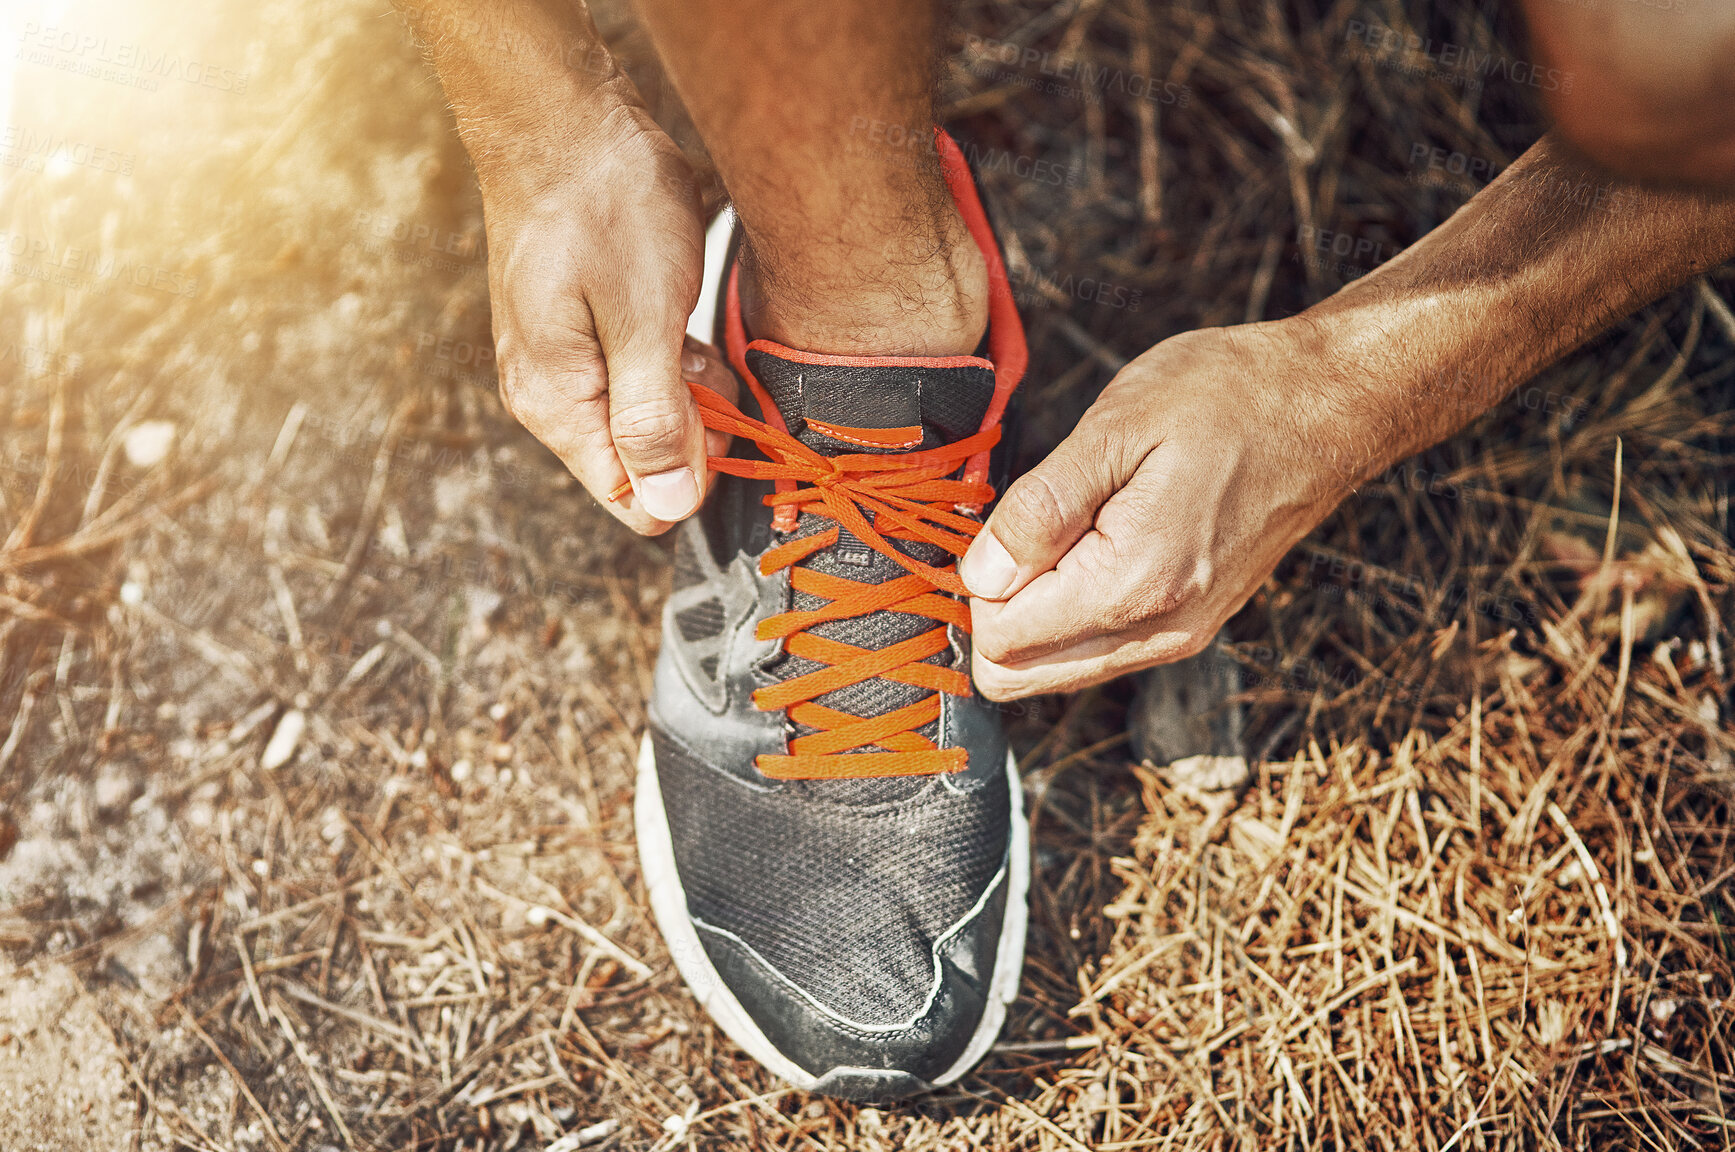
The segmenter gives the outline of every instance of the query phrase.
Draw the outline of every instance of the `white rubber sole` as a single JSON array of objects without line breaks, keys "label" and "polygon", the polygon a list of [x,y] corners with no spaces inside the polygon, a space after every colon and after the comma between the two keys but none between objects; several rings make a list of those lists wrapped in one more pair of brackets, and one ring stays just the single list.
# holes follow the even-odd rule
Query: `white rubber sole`
[{"label": "white rubber sole", "polygon": [[[641,744],[636,782],[635,823],[640,861],[653,913],[678,971],[711,1018],[732,1041],[779,1078],[804,1091],[823,1091],[826,1080],[842,1074],[884,1075],[887,1070],[838,1067],[816,1076],[797,1065],[774,1046],[717,974],[692,923],[675,862],[669,829],[660,791],[651,739],[647,732]],[[1010,750],[1007,757],[1011,810],[1005,912],[984,1014],[962,1055],[929,1086],[940,1087],[958,1080],[985,1056],[1003,1026],[1008,1007],[1016,997],[1020,981],[1028,918],[1029,832],[1023,809],[1022,785]]]}]

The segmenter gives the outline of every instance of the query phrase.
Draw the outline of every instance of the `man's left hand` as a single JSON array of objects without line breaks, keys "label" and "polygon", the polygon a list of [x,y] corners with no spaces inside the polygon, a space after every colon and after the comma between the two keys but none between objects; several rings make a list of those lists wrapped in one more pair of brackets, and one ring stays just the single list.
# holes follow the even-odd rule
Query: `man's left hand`
[{"label": "man's left hand", "polygon": [[1186,332],[1159,344],[1122,369],[1056,452],[1011,485],[959,568],[973,594],[974,680],[986,696],[996,700],[1078,689],[1148,666],[1184,658],[1203,649],[1292,547],[1325,517],[1350,489],[1361,470],[1354,461],[1369,435],[1364,384],[1334,373],[1319,350],[1323,339],[1306,319]]}]

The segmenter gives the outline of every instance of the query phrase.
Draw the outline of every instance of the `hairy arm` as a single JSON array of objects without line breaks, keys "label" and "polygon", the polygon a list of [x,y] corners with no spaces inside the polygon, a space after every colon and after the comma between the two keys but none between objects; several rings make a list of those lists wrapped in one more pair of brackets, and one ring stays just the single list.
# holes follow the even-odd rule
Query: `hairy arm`
[{"label": "hairy arm", "polygon": [[1735,198],[1650,189],[1591,173],[1551,134],[1535,145],[1449,219],[1395,258],[1301,315],[1333,349],[1330,359],[1343,372],[1336,385],[1370,416],[1363,437],[1348,449],[1347,469],[1364,479],[1452,434],[1503,398],[1511,389],[1624,316],[1735,256]]},{"label": "hairy arm", "polygon": [[[490,299],[502,398],[511,414],[558,456],[611,513],[639,532],[658,533],[696,509],[707,480],[705,456],[722,442],[702,427],[684,380],[698,380],[730,395],[733,380],[715,350],[684,340],[685,323],[698,295],[704,244],[697,183],[683,155],[651,119],[635,88],[608,51],[581,0],[396,0],[439,75],[480,182],[488,235]],[[625,481],[631,493],[615,500]]]},{"label": "hairy arm", "polygon": [[432,64],[455,115],[458,129],[482,181],[492,183],[509,179],[551,180],[560,169],[560,145],[583,146],[596,118],[617,102],[638,103],[636,93],[602,40],[582,0],[393,0]]},{"label": "hairy arm", "polygon": [[961,566],[974,600],[976,681],[995,699],[1081,687],[1198,652],[1264,580],[1278,561],[1355,487],[1459,429],[1531,375],[1618,318],[1735,255],[1735,201],[1605,183],[1571,160],[1558,140],[1541,141],[1440,227],[1382,267],[1294,318],[1185,333],[1148,350],[1117,375],[1059,450],[1011,486]]}]

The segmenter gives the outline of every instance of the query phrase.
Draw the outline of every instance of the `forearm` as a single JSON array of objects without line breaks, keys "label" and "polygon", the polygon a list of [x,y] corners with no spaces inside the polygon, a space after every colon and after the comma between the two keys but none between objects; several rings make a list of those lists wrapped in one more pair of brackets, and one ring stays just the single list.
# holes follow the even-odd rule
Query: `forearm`
[{"label": "forearm", "polygon": [[553,180],[573,160],[598,120],[623,101],[636,103],[636,94],[599,35],[582,0],[393,0],[427,53],[454,112],[459,131],[486,191],[492,182]]},{"label": "forearm", "polygon": [[1325,399],[1332,408],[1364,425],[1347,445],[1340,470],[1353,485],[1453,433],[1536,372],[1625,315],[1735,255],[1735,200],[1646,189],[1587,175],[1550,136],[1537,144],[1447,221],[1388,263],[1298,317],[1337,370],[1339,395]]}]

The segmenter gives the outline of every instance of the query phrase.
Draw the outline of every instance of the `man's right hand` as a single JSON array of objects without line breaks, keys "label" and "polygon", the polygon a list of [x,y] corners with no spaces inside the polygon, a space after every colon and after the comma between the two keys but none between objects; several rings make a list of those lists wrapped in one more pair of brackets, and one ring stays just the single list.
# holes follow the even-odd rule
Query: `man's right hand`
[{"label": "man's right hand", "polygon": [[[642,108],[618,104],[576,146],[568,176],[527,189],[517,180],[483,182],[489,244],[489,276],[502,399],[512,415],[554,452],[604,505],[635,530],[653,535],[696,510],[705,478],[706,435],[684,380],[709,384],[729,396],[733,381],[712,350],[683,344],[684,328],[698,295],[703,261],[703,227],[694,178],[675,145],[653,124]],[[611,503],[607,496],[630,479],[633,492]]]},{"label": "man's right hand", "polygon": [[[678,148],[654,123],[629,80],[614,64],[580,5],[534,4],[497,8],[461,0],[438,0],[429,7],[405,10],[428,44],[481,185],[489,249],[489,283],[502,398],[509,412],[554,453],[604,506],[637,532],[655,535],[696,510],[706,483],[705,454],[726,451],[726,440],[705,431],[685,382],[694,380],[733,398],[736,382],[715,349],[684,338],[685,325],[698,297],[703,265],[703,224],[696,180]],[[630,480],[632,491],[611,502],[609,496]]]}]

